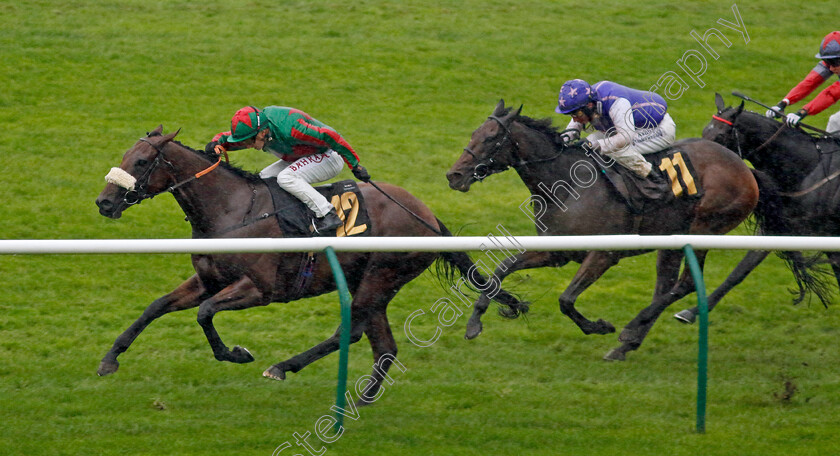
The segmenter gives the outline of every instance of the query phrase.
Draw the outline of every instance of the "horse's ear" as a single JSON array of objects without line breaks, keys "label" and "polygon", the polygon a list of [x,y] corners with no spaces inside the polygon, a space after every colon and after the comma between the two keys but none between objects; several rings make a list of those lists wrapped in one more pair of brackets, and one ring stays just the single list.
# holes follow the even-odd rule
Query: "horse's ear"
[{"label": "horse's ear", "polygon": [[161,123],[156,129],[151,132],[149,132],[148,131],[147,136],[152,136],[161,135],[163,130],[163,127]]},{"label": "horse's ear", "polygon": [[497,117],[501,116],[505,114],[505,104],[503,99],[500,99],[494,110],[493,115]]},{"label": "horse's ear", "polygon": [[743,110],[745,105],[745,101],[742,100],[742,101],[739,106],[737,110],[737,113],[740,114]]},{"label": "horse's ear", "polygon": [[180,128],[174,132],[171,133],[164,136],[163,141],[164,142],[170,141],[180,132]]},{"label": "horse's ear", "polygon": [[715,93],[715,104],[719,113],[720,113],[725,109],[725,105],[724,101],[722,97],[719,93]]},{"label": "horse's ear", "polygon": [[518,117],[520,114],[524,106],[524,104],[521,104],[519,108],[513,113],[513,117]]}]

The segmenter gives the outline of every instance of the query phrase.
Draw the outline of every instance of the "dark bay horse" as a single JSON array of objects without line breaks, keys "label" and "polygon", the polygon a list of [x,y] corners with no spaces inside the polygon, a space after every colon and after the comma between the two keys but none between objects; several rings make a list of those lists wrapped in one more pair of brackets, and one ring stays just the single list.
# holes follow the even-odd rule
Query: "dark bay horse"
[{"label": "dark bay horse", "polygon": [[[784,123],[744,109],[743,100],[738,107],[726,107],[720,94],[716,94],[715,100],[717,112],[703,130],[703,137],[736,151],[756,169],[762,194],[756,211],[762,234],[775,235],[840,236],[840,148],[840,139],[812,136],[799,129],[789,128]],[[829,286],[816,271],[814,261],[804,258],[800,252],[780,252],[791,268],[799,286],[799,295],[795,302],[801,301],[807,291],[813,291],[825,305],[830,299]],[[769,255],[770,251],[749,251],[725,281],[708,297],[709,311],[717,305],[726,293],[742,281]],[[824,252],[830,263],[836,280],[840,285],[840,252]],[[696,319],[697,307],[678,312],[674,317],[683,322],[690,323]]]},{"label": "dark bay horse", "polygon": [[[268,190],[258,176],[223,163],[213,169],[217,159],[173,141],[177,132],[163,135],[161,126],[126,151],[119,168],[111,169],[110,180],[96,200],[101,215],[116,219],[131,205],[164,192],[171,192],[190,222],[194,238],[219,238],[242,237],[276,238],[284,235],[274,218],[258,219],[257,214],[271,213],[274,209]],[[301,275],[308,253],[243,253],[239,254],[194,254],[191,259],[196,274],[168,294],[152,302],[139,318],[119,336],[99,366],[98,375],[112,374],[120,367],[117,358],[153,320],[170,312],[198,307],[197,317],[217,360],[244,363],[254,361],[252,355],[242,347],[227,348],[213,325],[213,316],[220,311],[237,310],[320,295],[337,289],[331,271],[323,253],[316,254],[311,276],[305,285],[301,284]],[[372,399],[398,351],[386,314],[386,307],[400,289],[423,272],[438,258],[443,258],[448,278],[452,281],[453,265],[473,285],[487,285],[466,253],[394,252],[338,252],[352,298],[351,342],[359,341],[363,333],[368,337],[376,364],[365,396]],[[430,209],[404,189],[385,183],[378,183],[380,187],[428,224],[440,230],[436,234],[370,185],[360,185],[371,223],[371,236],[422,236],[451,235]],[[302,353],[268,368],[262,375],[282,381],[287,371],[295,372],[338,349],[340,330],[325,341]],[[502,290],[499,295],[512,306],[507,315],[516,314],[518,301]]]},{"label": "dark bay horse", "polygon": [[[674,203],[637,217],[600,174],[594,160],[581,147],[564,145],[550,119],[535,120],[521,115],[521,108],[512,111],[500,101],[493,113],[473,134],[466,149],[447,174],[451,189],[467,192],[472,182],[513,167],[531,193],[536,216],[538,201],[555,201],[560,203],[541,204],[541,215],[537,226],[539,235],[654,234],[724,234],[739,225],[752,211],[758,199],[758,187],[748,167],[731,151],[711,141],[692,139],[678,142],[675,146],[690,158],[704,192],[699,200],[677,199]],[[579,251],[533,252],[529,251],[503,260],[494,272],[500,280],[517,270],[550,266],[560,267],[572,261],[582,264],[568,287],[559,298],[560,310],[574,321],[585,334],[607,334],[616,330],[605,320],[591,321],[575,310],[575,299],[621,258],[645,253],[641,251]],[[666,307],[694,290],[693,281],[687,268],[680,277],[679,270],[683,255],[681,250],[659,251],[657,262],[657,281],[652,303],[638,314],[624,329],[618,339],[622,345],[610,351],[604,359],[623,360],[627,352],[638,348],[657,318]],[[490,301],[482,294],[475,305],[474,312],[468,323],[467,338],[478,336],[482,328],[480,319]],[[706,252],[697,251],[698,260],[702,268]]]}]

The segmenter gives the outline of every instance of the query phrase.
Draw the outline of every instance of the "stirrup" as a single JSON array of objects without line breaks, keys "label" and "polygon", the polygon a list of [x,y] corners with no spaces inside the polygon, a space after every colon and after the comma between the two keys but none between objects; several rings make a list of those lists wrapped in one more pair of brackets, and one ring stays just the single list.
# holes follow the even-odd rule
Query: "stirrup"
[{"label": "stirrup", "polygon": [[314,236],[325,236],[330,234],[343,225],[343,221],[338,216],[335,210],[331,211],[323,217],[319,218],[314,218],[311,223],[311,229]]}]

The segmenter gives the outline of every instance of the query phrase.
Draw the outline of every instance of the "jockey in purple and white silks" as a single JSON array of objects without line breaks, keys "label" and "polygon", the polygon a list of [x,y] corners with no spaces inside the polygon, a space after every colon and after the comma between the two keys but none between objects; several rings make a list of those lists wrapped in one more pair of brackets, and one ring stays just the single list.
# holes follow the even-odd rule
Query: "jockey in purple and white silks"
[{"label": "jockey in purple and white silks", "polygon": [[653,166],[641,155],[661,151],[672,145],[675,140],[676,127],[674,121],[667,112],[667,104],[661,96],[653,92],[632,89],[610,81],[602,81],[590,86],[587,82],[580,79],[573,79],[564,83],[560,91],[556,112],[572,116],[565,139],[570,141],[579,137],[582,130],[594,131],[587,136],[584,146],[613,159],[621,165],[631,170],[640,177],[647,177]]}]

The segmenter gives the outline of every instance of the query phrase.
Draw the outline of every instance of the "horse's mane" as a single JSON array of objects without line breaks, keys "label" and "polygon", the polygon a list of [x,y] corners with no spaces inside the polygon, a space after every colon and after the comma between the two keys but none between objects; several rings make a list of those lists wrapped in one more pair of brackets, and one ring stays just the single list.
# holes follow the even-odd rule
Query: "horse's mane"
[{"label": "horse's mane", "polygon": [[[245,170],[229,163],[224,159],[219,165],[228,170],[232,173],[250,182],[258,182],[263,179],[257,174]],[[215,154],[210,154],[203,150],[194,149],[176,140],[172,140],[172,142],[196,154],[201,156],[214,163],[220,158]],[[148,133],[148,137],[162,136],[162,134],[157,132]]]},{"label": "horse's mane", "polygon": [[[547,117],[545,118],[536,119],[520,114],[512,120],[519,122],[545,136],[554,144],[556,148],[561,149],[567,147],[560,136],[560,129],[552,124],[552,119]],[[508,114],[511,108],[505,108],[505,114]]]}]

